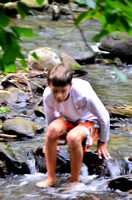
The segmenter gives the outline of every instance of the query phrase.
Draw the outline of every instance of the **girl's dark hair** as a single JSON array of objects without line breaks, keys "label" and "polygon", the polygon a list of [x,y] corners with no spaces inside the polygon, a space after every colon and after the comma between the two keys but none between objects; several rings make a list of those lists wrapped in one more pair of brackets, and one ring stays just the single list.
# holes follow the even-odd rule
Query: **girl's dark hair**
[{"label": "girl's dark hair", "polygon": [[52,66],[48,71],[47,78],[48,84],[52,83],[53,86],[66,86],[67,84],[71,84],[72,76],[72,69],[68,64],[62,63],[61,64],[57,64]]}]

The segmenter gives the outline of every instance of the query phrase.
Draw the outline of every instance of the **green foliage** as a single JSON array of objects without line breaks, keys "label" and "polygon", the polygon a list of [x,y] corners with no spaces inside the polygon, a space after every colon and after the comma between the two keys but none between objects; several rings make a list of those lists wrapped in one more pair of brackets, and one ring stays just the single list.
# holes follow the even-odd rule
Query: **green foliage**
[{"label": "green foliage", "polygon": [[39,37],[39,35],[32,32],[34,31],[30,28],[25,28],[17,26],[13,26],[9,28],[13,29],[11,30],[16,34],[16,38],[17,36],[18,38],[22,36],[27,37]]},{"label": "green foliage", "polygon": [[28,6],[21,2],[18,2],[17,4],[17,8],[20,15],[22,19],[25,18],[30,9]]},{"label": "green foliage", "polygon": [[8,17],[7,17],[2,9],[0,9],[0,29],[4,27],[8,26],[9,22],[10,22]]},{"label": "green foliage", "polygon": [[126,75],[119,70],[118,69],[117,67],[113,66],[112,67],[114,71],[115,71],[117,75],[120,79],[122,82],[126,82],[127,80],[127,79]]},{"label": "green foliage", "polygon": [[121,0],[123,1],[117,0],[107,0],[103,1],[101,0],[97,0],[96,3],[96,5],[94,9],[90,9],[87,11],[83,12],[79,14],[76,20],[76,24],[78,24],[82,21],[91,18],[95,18],[101,21],[102,27],[100,33],[93,37],[94,42],[95,41],[99,41],[98,40],[105,35],[115,32],[115,31],[126,32],[130,35],[132,36],[132,1],[130,0]]},{"label": "green foliage", "polygon": [[6,113],[11,112],[11,109],[6,107],[0,107],[0,113]]},{"label": "green foliage", "polygon": [[[33,32],[31,28],[25,28],[18,26],[9,26],[10,24],[10,20],[8,16],[7,16],[2,8],[0,8],[0,70],[5,74],[7,74],[9,72],[16,72],[17,70],[15,62],[18,60],[22,67],[20,67],[24,70],[26,69],[27,65],[23,54],[22,53],[21,46],[19,45],[19,41],[21,38],[22,37],[37,37],[40,35],[33,33]],[[22,19],[25,18],[30,9],[29,7],[21,2],[18,2],[17,5],[17,9]],[[36,0],[39,4],[43,3],[43,0]],[[10,1],[6,1],[6,3],[8,2]],[[0,1],[1,2],[3,3],[3,1]],[[8,26],[8,31],[7,29]]]},{"label": "green foliage", "polygon": [[82,69],[83,68],[80,64],[76,63],[74,63],[73,65],[72,63],[72,68],[75,69]]},{"label": "green foliage", "polygon": [[45,0],[36,0],[39,5],[41,6],[44,1]]},{"label": "green foliage", "polygon": [[39,58],[36,53],[37,52],[33,52],[31,55],[37,60],[39,60]]}]

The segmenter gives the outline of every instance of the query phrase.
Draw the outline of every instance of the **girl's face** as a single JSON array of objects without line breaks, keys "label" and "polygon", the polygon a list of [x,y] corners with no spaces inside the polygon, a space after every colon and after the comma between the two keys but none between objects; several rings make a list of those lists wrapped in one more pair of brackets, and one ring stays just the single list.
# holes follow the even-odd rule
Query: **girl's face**
[{"label": "girl's face", "polygon": [[68,84],[65,86],[53,86],[51,82],[50,84],[48,84],[51,90],[52,95],[57,102],[60,103],[68,99],[70,91],[70,87],[71,89],[72,84]]}]

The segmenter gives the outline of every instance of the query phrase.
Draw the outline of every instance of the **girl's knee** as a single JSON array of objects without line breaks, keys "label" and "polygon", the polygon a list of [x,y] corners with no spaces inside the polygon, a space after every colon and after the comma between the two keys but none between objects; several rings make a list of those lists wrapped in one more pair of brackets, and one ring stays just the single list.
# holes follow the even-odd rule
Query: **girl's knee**
[{"label": "girl's knee", "polygon": [[57,129],[56,125],[49,125],[47,129],[46,137],[48,137],[50,139],[56,139],[57,137]]},{"label": "girl's knee", "polygon": [[67,142],[67,144],[68,144],[70,148],[74,148],[80,143],[78,139],[75,135],[71,134],[72,135],[68,134],[66,138]]}]

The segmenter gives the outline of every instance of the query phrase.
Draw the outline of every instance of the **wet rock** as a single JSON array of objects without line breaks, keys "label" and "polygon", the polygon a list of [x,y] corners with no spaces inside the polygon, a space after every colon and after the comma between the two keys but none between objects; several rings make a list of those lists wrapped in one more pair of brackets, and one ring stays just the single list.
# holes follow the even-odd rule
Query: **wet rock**
[{"label": "wet rock", "polygon": [[[18,13],[17,7],[18,1],[13,1],[15,2],[9,2],[4,4],[4,6],[1,6],[4,10],[6,14],[7,15],[12,17],[16,17],[16,16]],[[46,5],[48,4],[48,0],[44,0],[41,6],[35,1],[37,0],[20,0],[23,4],[27,5],[30,9],[33,9],[39,11],[43,11],[43,10],[45,6]]]},{"label": "wet rock", "polygon": [[8,174],[8,169],[4,161],[0,160],[0,177],[5,178],[7,177],[9,173]]},{"label": "wet rock", "polygon": [[0,90],[0,104],[3,103],[3,102],[8,100],[11,95],[12,94],[8,91]]},{"label": "wet rock", "polygon": [[[87,166],[88,170],[88,174],[91,175],[95,174],[99,176],[97,177],[111,177],[113,176],[112,167],[114,167],[118,164],[114,163],[114,161],[110,161],[103,159],[99,159],[97,153],[91,152],[85,152],[84,155],[83,159],[83,163]],[[65,150],[60,148],[58,152],[57,153],[57,163],[56,172],[59,173],[70,173],[70,161],[68,152]],[[41,147],[37,149],[34,155],[35,155],[35,160],[37,168],[38,171],[41,172],[45,173],[46,171],[45,161],[45,157],[42,151],[42,149]],[[119,167],[118,174],[116,175],[127,174],[130,170],[127,163],[123,160],[119,159],[118,163]]]},{"label": "wet rock", "polygon": [[[118,173],[117,171],[116,175],[128,174],[126,173],[130,172],[129,164],[124,160],[120,158],[118,161],[112,160],[99,159],[97,153],[88,151],[84,153],[83,162],[87,167],[89,176],[90,175],[96,175],[99,177],[104,177],[108,178],[109,177],[113,177],[113,168],[118,168]],[[58,152],[57,153],[57,163],[56,172],[59,173],[70,173],[70,161],[68,152],[65,150],[60,148]],[[42,147],[39,147],[34,153],[35,157],[35,161],[37,169],[39,172],[46,173],[45,158],[45,156],[43,152],[42,151]]]},{"label": "wet rock", "polygon": [[117,189],[122,191],[125,192],[129,192],[127,191],[132,190],[132,177],[128,178],[124,177],[120,177],[112,180],[108,183],[108,187],[113,190],[117,190]]},{"label": "wet rock", "polygon": [[120,37],[115,37],[111,35],[107,36],[108,37],[103,38],[101,45],[99,47],[100,50],[107,51],[111,53],[111,54],[116,56],[119,57],[122,61],[126,61],[132,63],[131,59],[132,53],[132,37],[130,36],[125,33],[118,33]]},{"label": "wet rock", "polygon": [[35,97],[36,94],[37,95],[42,96],[44,89],[44,87],[40,84],[40,80],[38,81],[31,81],[30,85],[33,93]]},{"label": "wet rock", "polygon": [[124,104],[120,104],[122,105],[115,105],[114,108],[107,108],[108,112],[110,113],[111,117],[122,117],[126,118],[127,117],[131,118],[132,116],[132,106]]},{"label": "wet rock", "polygon": [[36,151],[34,152],[35,164],[36,168],[38,172],[46,173],[47,172],[46,165],[45,160],[46,162],[44,154],[42,150],[42,147],[38,147]]},{"label": "wet rock", "polygon": [[110,177],[111,175],[111,173],[108,167],[108,162],[104,159],[100,159],[98,158],[98,154],[93,152],[84,152],[84,155],[83,162],[88,168],[88,174],[91,175],[95,174],[99,176],[100,177]]},{"label": "wet rock", "polygon": [[12,106],[21,107],[26,107],[27,101],[29,100],[29,96],[28,93],[25,92],[20,89],[13,87],[14,88],[9,88],[8,90],[11,94],[9,99],[7,99],[7,101],[8,105]]},{"label": "wet rock", "polygon": [[1,175],[3,178],[10,174],[28,174],[30,173],[29,170],[28,166],[25,161],[20,160],[20,156],[19,159],[19,161],[16,157],[13,151],[7,146],[2,145],[2,149],[0,146],[0,160],[2,161],[1,164],[2,168]]},{"label": "wet rock", "polygon": [[14,119],[9,119],[4,121],[3,127],[3,131],[5,134],[16,135],[17,135],[17,138],[26,138],[24,137],[30,138],[35,136],[36,128],[34,125],[34,123],[26,119],[22,118],[12,118]]},{"label": "wet rock", "polygon": [[[56,48],[56,52],[58,55],[62,53],[69,55],[80,64],[89,63],[93,62],[94,58],[95,60],[96,54],[93,50],[92,50],[90,46],[85,46],[87,45],[83,42],[78,43],[76,42],[65,42],[61,44],[57,50]],[[73,50],[74,48],[74,52]]]},{"label": "wet rock", "polygon": [[[68,152],[60,148],[58,152],[57,153],[57,160],[56,173],[70,173],[70,162]],[[45,163],[45,156],[42,150],[42,147],[39,147],[34,153],[35,160],[36,166],[38,172],[46,173],[47,171]]]},{"label": "wet rock", "polygon": [[60,54],[60,58],[62,62],[62,63],[66,63],[72,67],[74,64],[77,65],[78,65],[81,67],[79,68],[83,68],[79,65],[79,63],[76,61],[70,56],[64,53],[62,53]]},{"label": "wet rock", "polygon": [[34,111],[37,117],[44,117],[45,119],[45,115],[44,108],[43,106],[40,106],[36,108],[35,107]]},{"label": "wet rock", "polygon": [[132,157],[131,155],[128,159],[131,163],[132,161]]},{"label": "wet rock", "polygon": [[6,14],[6,15],[14,17],[16,17],[17,13],[18,15],[17,6],[17,2],[9,2],[3,5],[5,6],[3,7]]},{"label": "wet rock", "polygon": [[60,17],[61,12],[59,4],[57,4],[53,3],[52,6],[52,20],[58,20]]},{"label": "wet rock", "polygon": [[43,11],[44,7],[44,6],[48,4],[48,0],[44,0],[41,6],[38,4],[36,0],[20,0],[21,2],[25,4],[29,7],[38,11]]},{"label": "wet rock", "polygon": [[39,106],[43,105],[43,100],[42,96],[36,99],[34,99],[33,98],[32,103],[28,108],[30,109],[35,108]]},{"label": "wet rock", "polygon": [[[55,52],[53,52],[51,48],[45,47],[41,47],[37,49],[31,51],[28,56],[28,61],[27,59],[29,69],[39,70],[41,71],[45,71],[49,69],[53,64],[57,63],[61,63],[61,60],[60,59]],[[38,60],[33,57],[32,54],[35,53],[36,53],[39,59]]]}]

